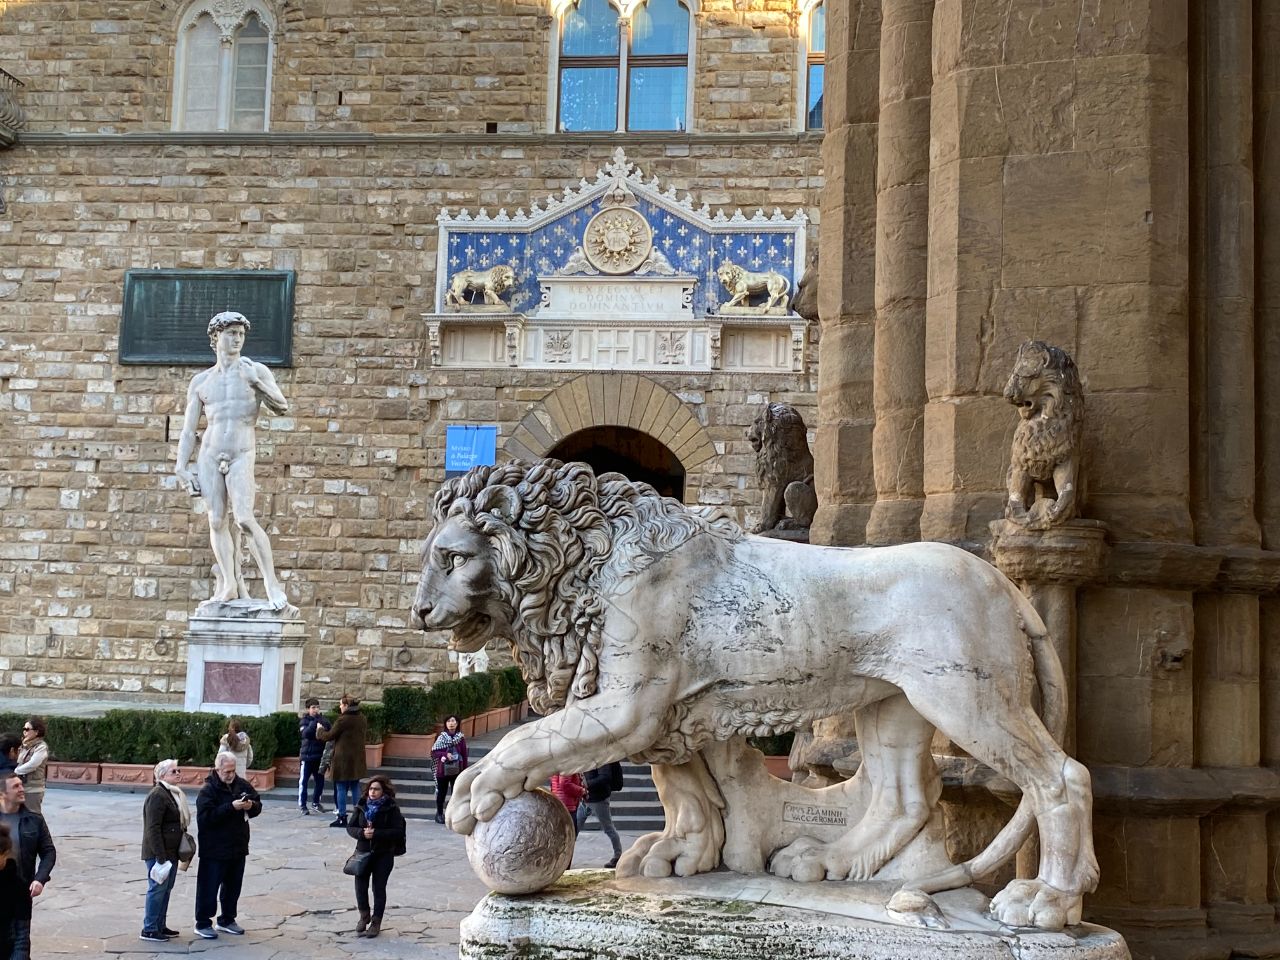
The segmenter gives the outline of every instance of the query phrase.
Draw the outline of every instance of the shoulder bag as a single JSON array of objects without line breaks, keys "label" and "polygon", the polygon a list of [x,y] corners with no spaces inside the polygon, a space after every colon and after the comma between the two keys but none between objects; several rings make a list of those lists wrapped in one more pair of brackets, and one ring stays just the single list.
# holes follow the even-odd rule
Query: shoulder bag
[{"label": "shoulder bag", "polygon": [[350,876],[360,876],[368,872],[370,860],[372,856],[372,851],[367,851],[363,852],[357,851],[352,853],[346,861],[343,867],[343,873]]},{"label": "shoulder bag", "polygon": [[179,843],[178,850],[178,859],[182,862],[189,862],[196,856],[196,844],[194,839],[189,832],[184,831]]}]

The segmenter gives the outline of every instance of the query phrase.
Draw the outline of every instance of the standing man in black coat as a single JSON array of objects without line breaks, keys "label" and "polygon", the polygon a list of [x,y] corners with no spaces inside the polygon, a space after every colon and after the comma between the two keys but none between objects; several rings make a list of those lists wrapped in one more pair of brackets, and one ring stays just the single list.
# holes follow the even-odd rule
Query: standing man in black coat
[{"label": "standing man in black coat", "polygon": [[13,937],[12,960],[30,960],[31,902],[41,894],[48,883],[56,858],[56,851],[45,821],[40,814],[30,811],[25,805],[25,787],[20,777],[11,770],[0,775],[0,821],[8,824],[18,866],[19,884],[26,901],[18,904],[13,923]]},{"label": "standing man in black coat", "polygon": [[[236,774],[236,757],[223,751],[216,756],[214,766],[197,798],[198,851],[199,859],[195,903],[195,934],[206,939],[217,939],[218,931],[241,936],[245,931],[236,921],[238,903],[249,846],[250,831],[249,820],[259,815],[262,808],[259,796],[251,784]],[[221,908],[215,927],[212,914],[219,903]]]},{"label": "standing man in black coat", "polygon": [[[318,739],[316,733],[318,729],[329,731],[332,724],[321,714],[319,699],[310,697],[306,702],[306,711],[300,721],[300,769],[298,803],[303,814],[310,814],[311,810],[321,813],[325,812],[321,802],[325,781],[325,774],[321,767],[325,744]],[[307,785],[314,777],[315,785],[310,808],[307,801]]]}]

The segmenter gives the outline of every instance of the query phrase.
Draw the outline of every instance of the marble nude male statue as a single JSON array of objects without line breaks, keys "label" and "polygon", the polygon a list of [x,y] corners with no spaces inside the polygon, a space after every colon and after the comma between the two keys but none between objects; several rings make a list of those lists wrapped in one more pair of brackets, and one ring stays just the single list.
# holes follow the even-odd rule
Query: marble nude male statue
[{"label": "marble nude male statue", "polygon": [[[287,413],[287,402],[267,367],[240,354],[251,324],[243,314],[229,311],[217,314],[208,322],[208,337],[218,359],[212,367],[194,376],[188,390],[186,410],[177,455],[175,474],[193,496],[203,496],[207,503],[211,542],[216,564],[216,581],[213,602],[250,598],[240,570],[238,532],[248,535],[250,551],[261,573],[270,607],[278,611],[288,606],[286,594],[276,575],[269,538],[255,516],[255,426],[260,406],[277,415]],[[195,447],[197,429],[202,411],[207,423],[193,473],[188,466]]]}]

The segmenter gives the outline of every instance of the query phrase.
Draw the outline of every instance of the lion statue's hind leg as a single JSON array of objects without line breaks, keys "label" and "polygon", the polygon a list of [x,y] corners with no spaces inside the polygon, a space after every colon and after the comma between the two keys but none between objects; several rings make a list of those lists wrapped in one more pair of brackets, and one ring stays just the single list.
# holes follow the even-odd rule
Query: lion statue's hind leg
[{"label": "lion statue's hind leg", "polygon": [[716,869],[719,864],[725,839],[724,800],[701,755],[696,753],[688,762],[675,765],[654,764],[651,771],[666,817],[665,830],[641,836],[619,860],[616,873],[618,877],[641,876],[660,879],[671,875],[686,877]]},{"label": "lion statue's hind leg", "polygon": [[843,835],[828,844],[804,836],[776,852],[769,862],[770,873],[804,882],[831,880],[869,880],[906,846],[926,824],[941,793],[941,781],[929,750],[934,729],[900,693],[856,711],[855,723],[867,780],[873,785],[871,801],[862,817]]},{"label": "lion statue's hind leg", "polygon": [[[962,748],[1019,786],[1038,827],[1041,851],[1039,875],[1035,880],[1014,881],[992,901],[991,916],[1006,925],[1057,929],[1079,918],[1083,894],[1095,888],[1099,874],[1092,843],[1091,820],[1092,797],[1088,770],[1066,755],[1030,707],[1029,696],[1016,695],[1020,678],[1008,676],[1003,681],[1014,695],[983,697],[983,687],[971,671],[950,671],[930,682],[904,683],[904,689],[922,714]],[[961,884],[925,882],[906,885],[930,892]]]}]

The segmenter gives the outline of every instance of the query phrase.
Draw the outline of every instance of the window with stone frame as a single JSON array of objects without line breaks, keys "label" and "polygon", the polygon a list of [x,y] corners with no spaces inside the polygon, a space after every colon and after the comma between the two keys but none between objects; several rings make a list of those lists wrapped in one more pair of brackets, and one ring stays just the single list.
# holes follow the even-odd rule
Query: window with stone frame
[{"label": "window with stone frame", "polygon": [[804,30],[805,75],[803,84],[804,98],[802,103],[803,127],[807,130],[822,130],[824,125],[823,114],[823,104],[825,69],[825,4],[820,0],[805,11]]},{"label": "window with stone frame", "polygon": [[263,132],[269,128],[271,79],[274,45],[271,13],[257,0],[199,0],[187,9],[179,24],[174,76],[173,129],[182,131]]},{"label": "window with stone frame", "polygon": [[689,125],[691,47],[693,43],[691,7],[682,0],[621,0],[620,6],[606,0],[568,0],[561,13],[554,51],[556,88],[554,128],[561,132],[687,130]]}]

